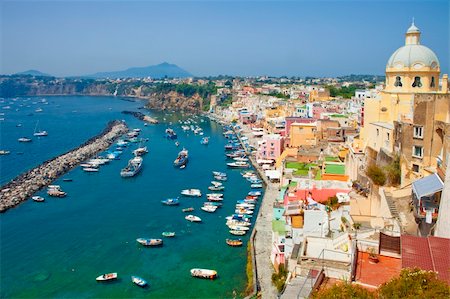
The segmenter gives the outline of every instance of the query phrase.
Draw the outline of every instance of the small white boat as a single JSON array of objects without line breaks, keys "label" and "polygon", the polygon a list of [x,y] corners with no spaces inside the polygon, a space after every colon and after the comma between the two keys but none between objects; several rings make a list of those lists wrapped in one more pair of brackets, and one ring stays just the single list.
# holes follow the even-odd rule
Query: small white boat
[{"label": "small white boat", "polygon": [[263,187],[263,185],[261,184],[251,184],[251,188],[254,189],[258,189]]},{"label": "small white boat", "polygon": [[192,215],[188,215],[184,218],[187,220],[191,222],[200,222],[202,221],[200,217]]},{"label": "small white boat", "polygon": [[203,278],[210,279],[215,279],[217,276],[217,271],[213,270],[206,269],[194,268],[195,269],[191,269],[190,272],[193,277]]},{"label": "small white boat", "polygon": [[214,176],[221,176],[225,177],[228,175],[226,173],[215,171],[212,172]]},{"label": "small white boat", "polygon": [[133,151],[133,154],[136,156],[140,156],[145,154],[148,153],[148,150],[146,146],[144,147],[140,147]]},{"label": "small white boat", "polygon": [[209,193],[205,195],[208,197],[223,197],[223,194],[221,193]]},{"label": "small white boat", "polygon": [[234,158],[233,159],[233,160],[237,161],[246,162],[250,160],[248,158],[240,157],[236,157]]},{"label": "small white boat", "polygon": [[38,202],[44,202],[45,200],[43,197],[39,196],[34,196],[32,197],[33,201]]},{"label": "small white boat", "polygon": [[163,244],[163,240],[161,239],[153,239],[139,238],[135,240],[142,245],[147,246],[159,246]]},{"label": "small white boat", "polygon": [[209,186],[208,189],[212,191],[220,191],[225,189],[225,187],[223,186]]},{"label": "small white boat", "polygon": [[147,281],[140,277],[136,276],[131,276],[131,279],[133,283],[141,287],[145,287],[147,285]]},{"label": "small white boat", "polygon": [[110,280],[117,279],[118,276],[117,273],[109,273],[101,275],[96,278],[97,281],[106,281]]},{"label": "small white boat", "polygon": [[0,155],[6,155],[10,154],[10,151],[4,150],[0,150]]},{"label": "small white boat", "polygon": [[198,189],[185,189],[181,191],[181,194],[185,196],[197,197],[201,197],[202,195],[200,190]]},{"label": "small white boat", "polygon": [[82,169],[84,170],[82,171],[89,172],[97,172],[100,170],[97,168],[87,167]]},{"label": "small white boat", "polygon": [[212,213],[216,211],[218,207],[216,206],[206,205],[208,206],[202,206],[201,209],[206,212]]},{"label": "small white boat", "polygon": [[241,236],[246,234],[246,231],[230,230],[229,232],[234,235],[238,235]]},{"label": "small white boat", "polygon": [[211,181],[211,184],[217,187],[221,186],[224,184],[221,182],[215,181]]},{"label": "small white boat", "polygon": [[228,226],[231,230],[240,231],[248,231],[250,228],[247,226],[230,225],[229,225]]},{"label": "small white boat", "polygon": [[33,140],[31,139],[26,137],[25,137],[18,138],[18,141],[21,142],[30,142]]},{"label": "small white boat", "polygon": [[250,165],[246,162],[236,161],[237,162],[227,163],[227,165],[228,167],[233,168],[248,168],[249,166]]}]

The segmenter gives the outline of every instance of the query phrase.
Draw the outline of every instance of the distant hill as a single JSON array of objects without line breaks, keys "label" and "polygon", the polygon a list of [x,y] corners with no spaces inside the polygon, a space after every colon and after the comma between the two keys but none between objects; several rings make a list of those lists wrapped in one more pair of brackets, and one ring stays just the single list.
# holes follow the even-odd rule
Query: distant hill
[{"label": "distant hill", "polygon": [[25,75],[40,76],[53,77],[53,76],[49,74],[43,73],[37,70],[27,70],[27,71],[15,73],[14,75]]},{"label": "distant hill", "polygon": [[174,64],[170,64],[166,62],[160,64],[151,66],[143,67],[133,67],[123,71],[103,72],[96,73],[85,77],[98,78],[143,78],[147,77],[156,78],[162,78],[166,77],[171,78],[181,78],[190,77],[193,75],[188,72]]}]

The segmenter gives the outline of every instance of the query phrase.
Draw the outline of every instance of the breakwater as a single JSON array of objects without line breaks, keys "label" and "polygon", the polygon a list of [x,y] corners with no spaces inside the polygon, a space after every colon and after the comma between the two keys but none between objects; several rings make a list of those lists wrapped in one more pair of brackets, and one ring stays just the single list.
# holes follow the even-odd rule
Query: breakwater
[{"label": "breakwater", "polygon": [[57,178],[75,167],[82,162],[94,156],[100,152],[106,149],[119,137],[128,131],[128,127],[123,121],[110,121],[104,131],[88,140],[76,148],[56,157],[44,162],[39,166],[32,169],[18,176],[5,185],[1,187],[0,198],[0,212],[4,212],[8,209],[17,205],[29,198],[33,194],[49,184]]},{"label": "breakwater", "polygon": [[141,112],[129,111],[122,111],[123,114],[128,114],[133,116],[143,121],[153,124],[157,124],[158,122],[158,120],[142,113]]}]

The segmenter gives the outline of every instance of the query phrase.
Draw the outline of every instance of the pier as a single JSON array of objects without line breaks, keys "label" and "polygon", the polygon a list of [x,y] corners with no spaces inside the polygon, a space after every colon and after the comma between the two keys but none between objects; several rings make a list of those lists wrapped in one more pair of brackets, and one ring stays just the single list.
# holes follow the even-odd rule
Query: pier
[{"label": "pier", "polygon": [[0,212],[5,212],[6,210],[15,206],[26,200],[36,192],[50,184],[60,176],[66,173],[84,161],[95,156],[100,152],[106,150],[115,140],[128,131],[128,126],[123,122],[118,120],[109,122],[105,130],[98,135],[91,138],[80,146],[52,159],[46,161],[39,166],[32,169],[18,176],[5,185],[1,187],[0,198]]},{"label": "pier", "polygon": [[139,119],[148,123],[153,124],[158,124],[158,120],[142,113],[141,112],[129,111],[122,111],[123,114],[127,114],[132,115],[138,119]]}]

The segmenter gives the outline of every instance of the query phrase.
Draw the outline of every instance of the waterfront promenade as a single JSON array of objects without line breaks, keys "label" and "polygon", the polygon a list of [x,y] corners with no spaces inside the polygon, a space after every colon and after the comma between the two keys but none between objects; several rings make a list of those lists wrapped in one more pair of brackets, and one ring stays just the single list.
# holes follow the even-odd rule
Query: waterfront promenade
[{"label": "waterfront promenade", "polygon": [[69,171],[85,160],[94,156],[100,152],[106,150],[115,140],[128,131],[127,125],[121,121],[111,121],[107,126],[105,130],[97,136],[93,137],[80,146],[52,159],[46,161],[39,166],[32,169],[18,176],[2,187],[0,194],[0,212],[4,212],[8,209],[17,205],[26,200],[36,192],[46,186],[52,183],[55,179]]}]

